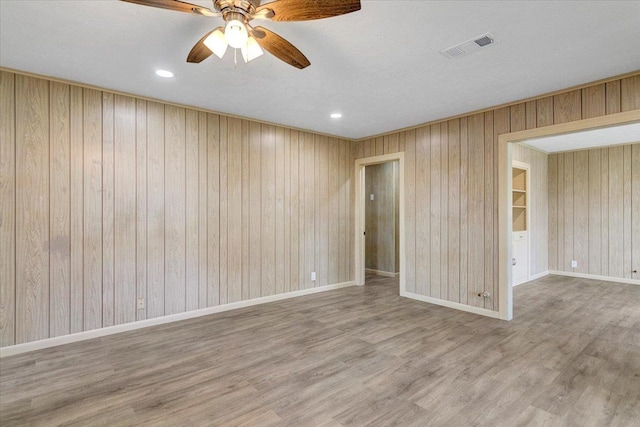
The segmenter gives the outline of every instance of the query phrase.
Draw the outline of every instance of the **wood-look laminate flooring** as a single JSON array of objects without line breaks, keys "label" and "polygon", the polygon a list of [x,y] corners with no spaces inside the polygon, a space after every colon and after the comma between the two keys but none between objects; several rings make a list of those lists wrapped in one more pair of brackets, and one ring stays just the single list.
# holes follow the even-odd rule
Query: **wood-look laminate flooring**
[{"label": "wood-look laminate flooring", "polygon": [[0,422],[3,426],[26,425],[165,425],[169,426],[242,425],[337,426],[341,425],[458,426],[577,425],[640,426],[640,286],[549,276],[515,288],[515,321],[500,321],[398,297],[397,279],[369,277],[367,286],[347,288],[86,341],[2,359],[0,385]]}]

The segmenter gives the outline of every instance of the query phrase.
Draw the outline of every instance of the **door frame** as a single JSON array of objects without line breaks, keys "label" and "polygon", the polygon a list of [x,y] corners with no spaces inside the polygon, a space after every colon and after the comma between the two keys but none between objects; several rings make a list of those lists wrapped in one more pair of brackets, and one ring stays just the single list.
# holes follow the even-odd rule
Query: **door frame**
[{"label": "door frame", "polygon": [[404,152],[398,152],[389,154],[357,159],[355,162],[355,236],[354,245],[355,251],[354,255],[355,263],[355,284],[362,287],[365,283],[365,211],[366,201],[365,178],[365,167],[371,165],[380,164],[394,161],[398,161],[399,201],[399,286],[400,297],[404,295],[406,291],[405,274],[405,225],[404,192]]},{"label": "door frame", "polygon": [[592,118],[516,132],[501,134],[498,138],[498,180],[499,262],[499,314],[501,319],[512,320],[513,316],[513,294],[511,261],[513,253],[512,240],[512,195],[510,190],[512,185],[511,171],[513,158],[512,153],[512,143],[520,142],[528,139],[613,126],[640,122],[640,109]]}]

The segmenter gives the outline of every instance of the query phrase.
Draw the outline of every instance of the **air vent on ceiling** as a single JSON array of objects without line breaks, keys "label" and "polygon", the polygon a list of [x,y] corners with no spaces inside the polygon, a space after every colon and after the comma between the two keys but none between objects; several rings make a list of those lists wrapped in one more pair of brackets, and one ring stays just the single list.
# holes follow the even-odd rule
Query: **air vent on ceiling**
[{"label": "air vent on ceiling", "polygon": [[458,58],[472,53],[482,48],[497,43],[495,38],[491,33],[487,33],[467,41],[443,50],[439,52],[450,58]]}]

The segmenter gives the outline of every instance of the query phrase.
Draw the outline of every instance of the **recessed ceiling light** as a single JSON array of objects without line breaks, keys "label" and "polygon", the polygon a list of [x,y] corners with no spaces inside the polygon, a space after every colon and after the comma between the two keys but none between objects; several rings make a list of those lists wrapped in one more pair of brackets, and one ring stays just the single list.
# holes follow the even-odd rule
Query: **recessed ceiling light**
[{"label": "recessed ceiling light", "polygon": [[342,114],[340,113],[333,113],[329,116],[334,119],[338,119],[342,117]]},{"label": "recessed ceiling light", "polygon": [[174,77],[174,73],[171,73],[173,72],[166,70],[162,70],[160,70],[162,69],[156,70],[155,74],[161,77],[168,78]]}]

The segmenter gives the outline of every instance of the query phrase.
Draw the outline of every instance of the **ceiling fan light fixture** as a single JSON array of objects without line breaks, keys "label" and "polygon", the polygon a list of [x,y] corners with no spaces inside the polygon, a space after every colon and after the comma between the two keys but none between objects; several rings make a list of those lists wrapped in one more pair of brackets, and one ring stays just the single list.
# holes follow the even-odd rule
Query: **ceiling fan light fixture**
[{"label": "ceiling fan light fixture", "polygon": [[227,40],[224,33],[219,29],[217,29],[208,36],[203,42],[206,47],[217,56],[222,59],[227,49],[228,45]]},{"label": "ceiling fan light fixture", "polygon": [[248,62],[259,57],[263,55],[263,51],[257,42],[254,37],[249,37],[247,41],[246,45],[241,47],[242,55],[245,62]]},{"label": "ceiling fan light fixture", "polygon": [[226,40],[229,45],[234,48],[241,48],[242,46],[246,46],[248,38],[248,33],[245,25],[241,21],[234,19],[227,22],[225,29],[225,33]]}]

